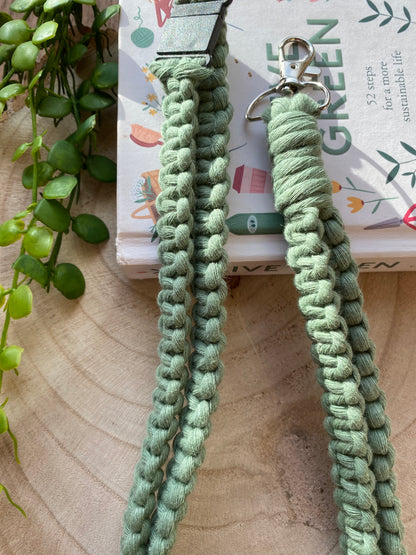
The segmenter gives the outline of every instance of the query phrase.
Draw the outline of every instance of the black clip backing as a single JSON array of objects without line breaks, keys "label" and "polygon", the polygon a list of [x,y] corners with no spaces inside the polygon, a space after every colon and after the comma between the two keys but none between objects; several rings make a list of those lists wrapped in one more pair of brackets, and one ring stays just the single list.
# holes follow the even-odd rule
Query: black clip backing
[{"label": "black clip backing", "polygon": [[219,37],[226,9],[233,0],[215,0],[217,1],[200,2],[184,4],[175,4],[172,10],[170,18],[167,20],[157,53],[156,59],[184,57],[205,57],[208,65]]}]

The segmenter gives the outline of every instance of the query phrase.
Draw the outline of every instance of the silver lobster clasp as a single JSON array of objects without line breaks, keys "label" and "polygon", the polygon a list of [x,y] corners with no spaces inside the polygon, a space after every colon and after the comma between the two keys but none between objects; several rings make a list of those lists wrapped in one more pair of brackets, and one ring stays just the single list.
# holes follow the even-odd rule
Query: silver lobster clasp
[{"label": "silver lobster clasp", "polygon": [[[307,40],[299,37],[289,36],[282,41],[279,46],[279,63],[281,79],[277,85],[263,92],[254,99],[249,106],[246,112],[245,118],[249,121],[258,121],[262,119],[261,116],[253,116],[251,115],[256,105],[261,102],[264,98],[273,94],[294,94],[306,86],[311,86],[324,92],[324,100],[320,107],[321,110],[325,109],[330,103],[330,93],[326,86],[316,80],[320,75],[320,69],[311,65],[315,55],[315,50],[312,44]],[[288,60],[286,50],[289,45],[297,45],[303,47],[307,54],[302,58],[297,60],[289,59]]]},{"label": "silver lobster clasp", "polygon": [[[318,68],[310,66],[311,61],[312,62],[315,55],[315,51],[313,45],[305,39],[298,37],[287,37],[279,44],[279,61],[281,80],[278,87],[282,90],[286,88],[295,89],[291,92],[297,92],[297,89],[306,85],[306,81],[303,81],[303,77],[307,77],[318,78],[321,72]],[[307,53],[304,58],[297,60],[292,60],[286,59],[285,47],[291,44],[300,45],[306,49]]]}]

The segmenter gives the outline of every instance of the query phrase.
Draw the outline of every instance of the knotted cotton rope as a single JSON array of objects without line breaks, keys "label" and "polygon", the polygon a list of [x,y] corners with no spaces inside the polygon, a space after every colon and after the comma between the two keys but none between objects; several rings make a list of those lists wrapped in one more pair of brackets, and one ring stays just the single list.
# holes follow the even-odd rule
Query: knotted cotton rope
[{"label": "knotted cotton rope", "polygon": [[[143,444],[141,458],[136,467],[134,481],[124,519],[122,553],[161,555],[170,552],[175,540],[177,524],[183,519],[187,508],[186,498],[193,489],[196,481],[196,471],[203,461],[205,452],[203,444],[211,430],[210,416],[217,408],[219,399],[217,389],[223,374],[223,364],[219,358],[226,344],[222,329],[227,314],[222,304],[228,292],[224,277],[228,258],[224,248],[227,237],[226,219],[228,211],[226,199],[230,186],[227,170],[229,159],[227,144],[229,137],[228,125],[233,111],[229,103],[225,61],[228,51],[224,24],[209,67],[204,67],[205,59],[187,58],[154,62],[150,68],[163,84],[166,94],[163,103],[164,123],[162,127],[163,146],[161,150],[160,193],[156,205],[160,216],[157,226],[160,242],[158,254],[162,265],[159,275],[161,290],[157,300],[161,311],[159,326],[162,337],[158,350],[161,362],[157,370],[157,387],[153,395],[154,408],[148,419],[148,434]],[[165,480],[163,470],[171,452],[169,443],[174,437],[172,457],[167,467]],[[192,314],[194,326],[190,315],[191,297],[189,289],[191,285],[195,300]]]},{"label": "knotted cotton rope", "polygon": [[312,342],[312,357],[318,365],[317,378],[324,390],[322,404],[327,413],[325,427],[331,439],[329,449],[333,462],[332,477],[336,487],[334,497],[339,508],[338,523],[342,533],[340,542],[344,553],[362,555],[384,554],[389,555],[401,555],[406,552],[402,545],[403,529],[400,519],[400,504],[395,494],[396,482],[392,468],[394,461],[394,450],[389,441],[390,423],[384,412],[385,397],[378,384],[379,371],[374,363],[374,346],[368,336],[368,323],[362,308],[363,298],[357,280],[358,268],[351,255],[348,239],[343,228],[340,213],[332,206],[331,183],[323,167],[321,155],[321,138],[316,121],[320,113],[318,104],[306,95],[296,94],[275,99],[265,114],[272,167],[273,188],[276,208],[285,218],[284,236],[288,244],[287,261],[295,273],[295,285],[300,294],[299,307],[306,320],[306,331]]},{"label": "knotted cotton rope", "polygon": [[[225,345],[223,329],[226,315],[223,303],[228,292],[224,278],[227,262],[224,246],[227,238],[226,218],[228,212],[226,198],[230,185],[227,169],[229,158],[227,147],[232,109],[229,103],[225,61],[228,51],[224,24],[210,64],[202,58],[161,59],[149,67],[164,86],[163,115],[160,184],[161,192],[157,200],[160,269],[159,322],[161,337],[158,350],[157,386],[153,394],[153,404],[125,515],[121,551],[125,555],[162,555],[170,553],[175,541],[178,523],[185,517],[188,496],[195,486],[197,470],[205,458],[204,442],[211,430],[210,416],[219,405],[218,387],[224,371],[220,357]],[[322,404],[326,412],[325,427],[330,437],[329,451],[333,461],[332,477],[334,482],[342,551],[349,555],[404,555],[403,531],[393,469],[394,450],[389,441],[390,424],[385,412],[385,397],[378,384],[379,371],[374,362],[374,346],[368,336],[368,322],[363,310],[363,298],[357,280],[358,268],[352,257],[340,214],[333,206],[330,181],[323,167],[321,153],[321,138],[316,121],[320,113],[318,104],[302,93],[275,99],[264,115],[267,126],[276,209],[285,217],[284,235],[288,244],[287,262],[295,273],[295,284],[300,294],[299,307],[306,320],[306,331],[312,342],[312,356],[318,366],[317,379],[323,389]]]}]

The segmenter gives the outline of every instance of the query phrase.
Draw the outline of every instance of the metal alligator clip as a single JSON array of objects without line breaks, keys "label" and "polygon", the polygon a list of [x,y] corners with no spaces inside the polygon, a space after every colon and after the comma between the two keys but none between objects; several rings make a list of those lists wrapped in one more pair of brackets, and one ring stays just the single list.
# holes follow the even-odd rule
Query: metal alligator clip
[{"label": "metal alligator clip", "polygon": [[[320,107],[321,110],[325,109],[330,103],[330,93],[326,86],[316,80],[320,75],[320,69],[310,65],[315,55],[315,50],[312,44],[308,40],[298,37],[291,36],[284,39],[279,46],[279,63],[281,78],[280,82],[275,86],[259,94],[251,103],[247,109],[245,117],[247,121],[258,121],[262,119],[261,116],[255,116],[251,115],[255,107],[265,98],[273,94],[294,94],[300,90],[307,86],[311,86],[324,92],[324,100]],[[285,48],[290,44],[302,46],[307,52],[304,58],[297,60],[290,60],[286,58]]]}]

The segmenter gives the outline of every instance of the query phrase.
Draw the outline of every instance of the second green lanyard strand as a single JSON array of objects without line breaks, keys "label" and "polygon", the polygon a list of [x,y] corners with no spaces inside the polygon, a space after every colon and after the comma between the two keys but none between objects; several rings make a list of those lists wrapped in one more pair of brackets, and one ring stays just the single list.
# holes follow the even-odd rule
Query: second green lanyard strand
[{"label": "second green lanyard strand", "polygon": [[333,205],[331,195],[331,183],[323,167],[321,155],[321,138],[316,122],[320,112],[318,104],[305,94],[276,98],[264,118],[268,123],[268,137],[271,160],[275,207],[285,218],[284,234],[288,244],[287,262],[295,272],[295,284],[300,294],[299,307],[306,319],[306,330],[313,343],[312,356],[318,365],[317,378],[324,391],[322,403],[327,413],[325,427],[331,438],[329,450],[334,463],[332,475],[336,488],[334,498],[340,510],[338,521],[342,534],[340,543],[344,553],[364,555],[382,554],[389,555],[401,555],[406,552],[402,544],[403,528],[400,518],[400,504],[395,494],[396,483],[392,468],[394,460],[394,451],[389,441],[390,429],[389,421],[384,412],[385,398],[378,385],[378,370],[374,363],[374,346],[368,337],[368,324],[362,309],[362,295],[357,282],[357,267],[351,256],[348,239],[343,228],[340,215]]}]

